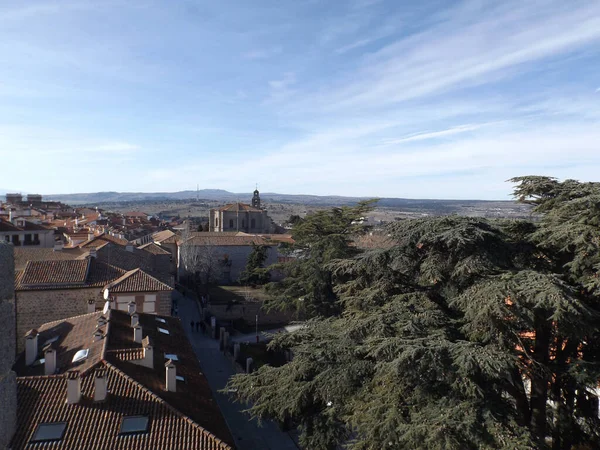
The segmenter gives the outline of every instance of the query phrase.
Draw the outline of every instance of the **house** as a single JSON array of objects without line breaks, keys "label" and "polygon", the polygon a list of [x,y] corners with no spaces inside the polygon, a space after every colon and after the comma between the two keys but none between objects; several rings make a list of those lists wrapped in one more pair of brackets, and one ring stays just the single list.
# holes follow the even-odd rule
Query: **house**
[{"label": "house", "polygon": [[108,309],[43,324],[25,334],[25,349],[15,364],[18,403],[17,428],[9,446],[14,450],[33,448],[73,449],[145,449],[228,450],[234,448],[234,442],[179,319],[136,312],[133,303],[128,311]]},{"label": "house", "polygon": [[23,246],[34,248],[52,248],[54,245],[54,230],[43,225],[34,223],[23,218],[16,218],[11,221],[0,218],[0,241],[11,243],[16,247]]},{"label": "house", "polygon": [[[140,269],[126,270],[100,260],[93,251],[88,255],[78,260],[60,260],[28,261],[23,270],[15,274],[15,296],[14,301],[17,320],[16,332],[21,336],[26,330],[38,327],[43,323],[95,311],[104,305],[104,295],[107,291],[115,308],[122,308],[122,302],[135,301],[141,311],[166,315],[170,315],[172,287]],[[21,350],[19,341],[16,346]]]}]

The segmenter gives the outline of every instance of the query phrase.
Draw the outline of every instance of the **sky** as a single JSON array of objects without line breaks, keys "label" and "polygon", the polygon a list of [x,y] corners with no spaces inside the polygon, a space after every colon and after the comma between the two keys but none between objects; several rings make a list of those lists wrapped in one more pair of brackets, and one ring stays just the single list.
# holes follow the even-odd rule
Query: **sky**
[{"label": "sky", "polygon": [[257,183],[260,191],[299,194],[419,198],[510,199],[510,177],[535,174],[597,182],[600,171],[600,1],[592,0],[462,0],[322,0],[194,1],[190,0],[4,1],[0,2],[0,190],[47,194],[107,191],[134,192],[169,192],[199,188],[251,192]]}]

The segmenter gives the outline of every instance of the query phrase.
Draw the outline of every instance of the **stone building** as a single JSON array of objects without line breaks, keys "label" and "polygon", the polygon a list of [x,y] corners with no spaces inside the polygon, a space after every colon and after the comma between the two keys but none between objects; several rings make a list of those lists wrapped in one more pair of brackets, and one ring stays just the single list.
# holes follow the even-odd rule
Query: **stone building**
[{"label": "stone building", "polygon": [[209,232],[243,232],[251,234],[273,233],[274,229],[274,225],[271,220],[266,211],[261,208],[261,203],[259,191],[255,189],[252,201],[252,205],[241,203],[235,203],[226,205],[220,208],[210,210],[209,227]]},{"label": "stone building", "polygon": [[14,291],[14,270],[13,247],[0,241],[0,403],[1,407],[0,418],[0,448],[7,448],[16,428],[17,406],[17,386],[16,375],[11,369],[14,363],[15,351],[15,320],[13,303]]}]

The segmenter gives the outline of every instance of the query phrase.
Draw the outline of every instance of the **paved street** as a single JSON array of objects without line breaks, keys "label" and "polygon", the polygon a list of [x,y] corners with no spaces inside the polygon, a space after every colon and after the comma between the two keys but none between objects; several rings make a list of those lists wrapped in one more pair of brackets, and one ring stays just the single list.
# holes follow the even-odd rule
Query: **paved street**
[{"label": "paved street", "polygon": [[200,332],[190,331],[190,320],[199,321],[200,317],[195,301],[181,296],[178,301],[179,315],[190,339],[205,375],[207,378],[214,395],[235,440],[238,450],[298,450],[297,446],[288,434],[281,431],[275,423],[264,421],[260,427],[255,421],[250,421],[247,415],[241,412],[246,406],[231,402],[227,396],[218,392],[226,385],[228,379],[235,371],[232,362],[219,351],[218,341],[210,339]]}]

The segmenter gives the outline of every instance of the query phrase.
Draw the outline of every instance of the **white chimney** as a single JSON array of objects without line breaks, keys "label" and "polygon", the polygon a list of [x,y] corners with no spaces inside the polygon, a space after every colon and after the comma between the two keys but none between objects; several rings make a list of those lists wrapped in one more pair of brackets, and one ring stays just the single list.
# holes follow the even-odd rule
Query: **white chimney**
[{"label": "white chimney", "polygon": [[142,343],[142,327],[138,325],[137,325],[133,327],[134,333],[134,342],[138,343]]},{"label": "white chimney", "polygon": [[134,301],[130,301],[132,302],[128,303],[128,313],[131,315],[135,313],[136,311],[136,304]]},{"label": "white chimney", "polygon": [[67,384],[67,404],[75,404],[79,402],[81,398],[81,380],[79,371],[75,370],[66,372]]},{"label": "white chimney", "polygon": [[51,375],[55,373],[57,368],[56,352],[50,343],[44,347],[44,356],[45,360],[44,367],[44,371],[45,375]]},{"label": "white chimney", "polygon": [[94,396],[94,401],[98,402],[106,400],[107,394],[107,374],[106,376],[107,371],[105,367],[100,367],[95,370],[94,375],[95,379]]},{"label": "white chimney", "polygon": [[12,208],[9,207],[9,221],[12,222],[13,220],[13,215]]},{"label": "white chimney", "polygon": [[95,236],[94,233],[88,233],[87,239],[91,241],[92,240],[93,240]]},{"label": "white chimney", "polygon": [[97,258],[97,249],[93,248],[92,247],[89,251],[89,256],[92,258]]},{"label": "white chimney", "polygon": [[[139,313],[138,315],[135,311],[131,316],[131,325],[132,327],[136,327],[139,323]],[[140,341],[141,343],[141,340]]]},{"label": "white chimney", "polygon": [[169,359],[165,364],[166,370],[166,381],[165,390],[171,392],[176,392],[176,367],[172,360]]},{"label": "white chimney", "polygon": [[62,251],[64,246],[62,240],[57,240],[59,241],[55,241],[54,246],[54,251]]},{"label": "white chimney", "polygon": [[33,364],[37,358],[38,352],[38,334],[37,330],[33,329],[26,333],[25,337],[26,341],[26,356],[25,354],[26,364],[28,366]]},{"label": "white chimney", "polygon": [[147,336],[142,340],[143,354],[143,358],[140,362],[141,365],[150,368],[154,369],[153,347],[152,342],[149,336]]}]

